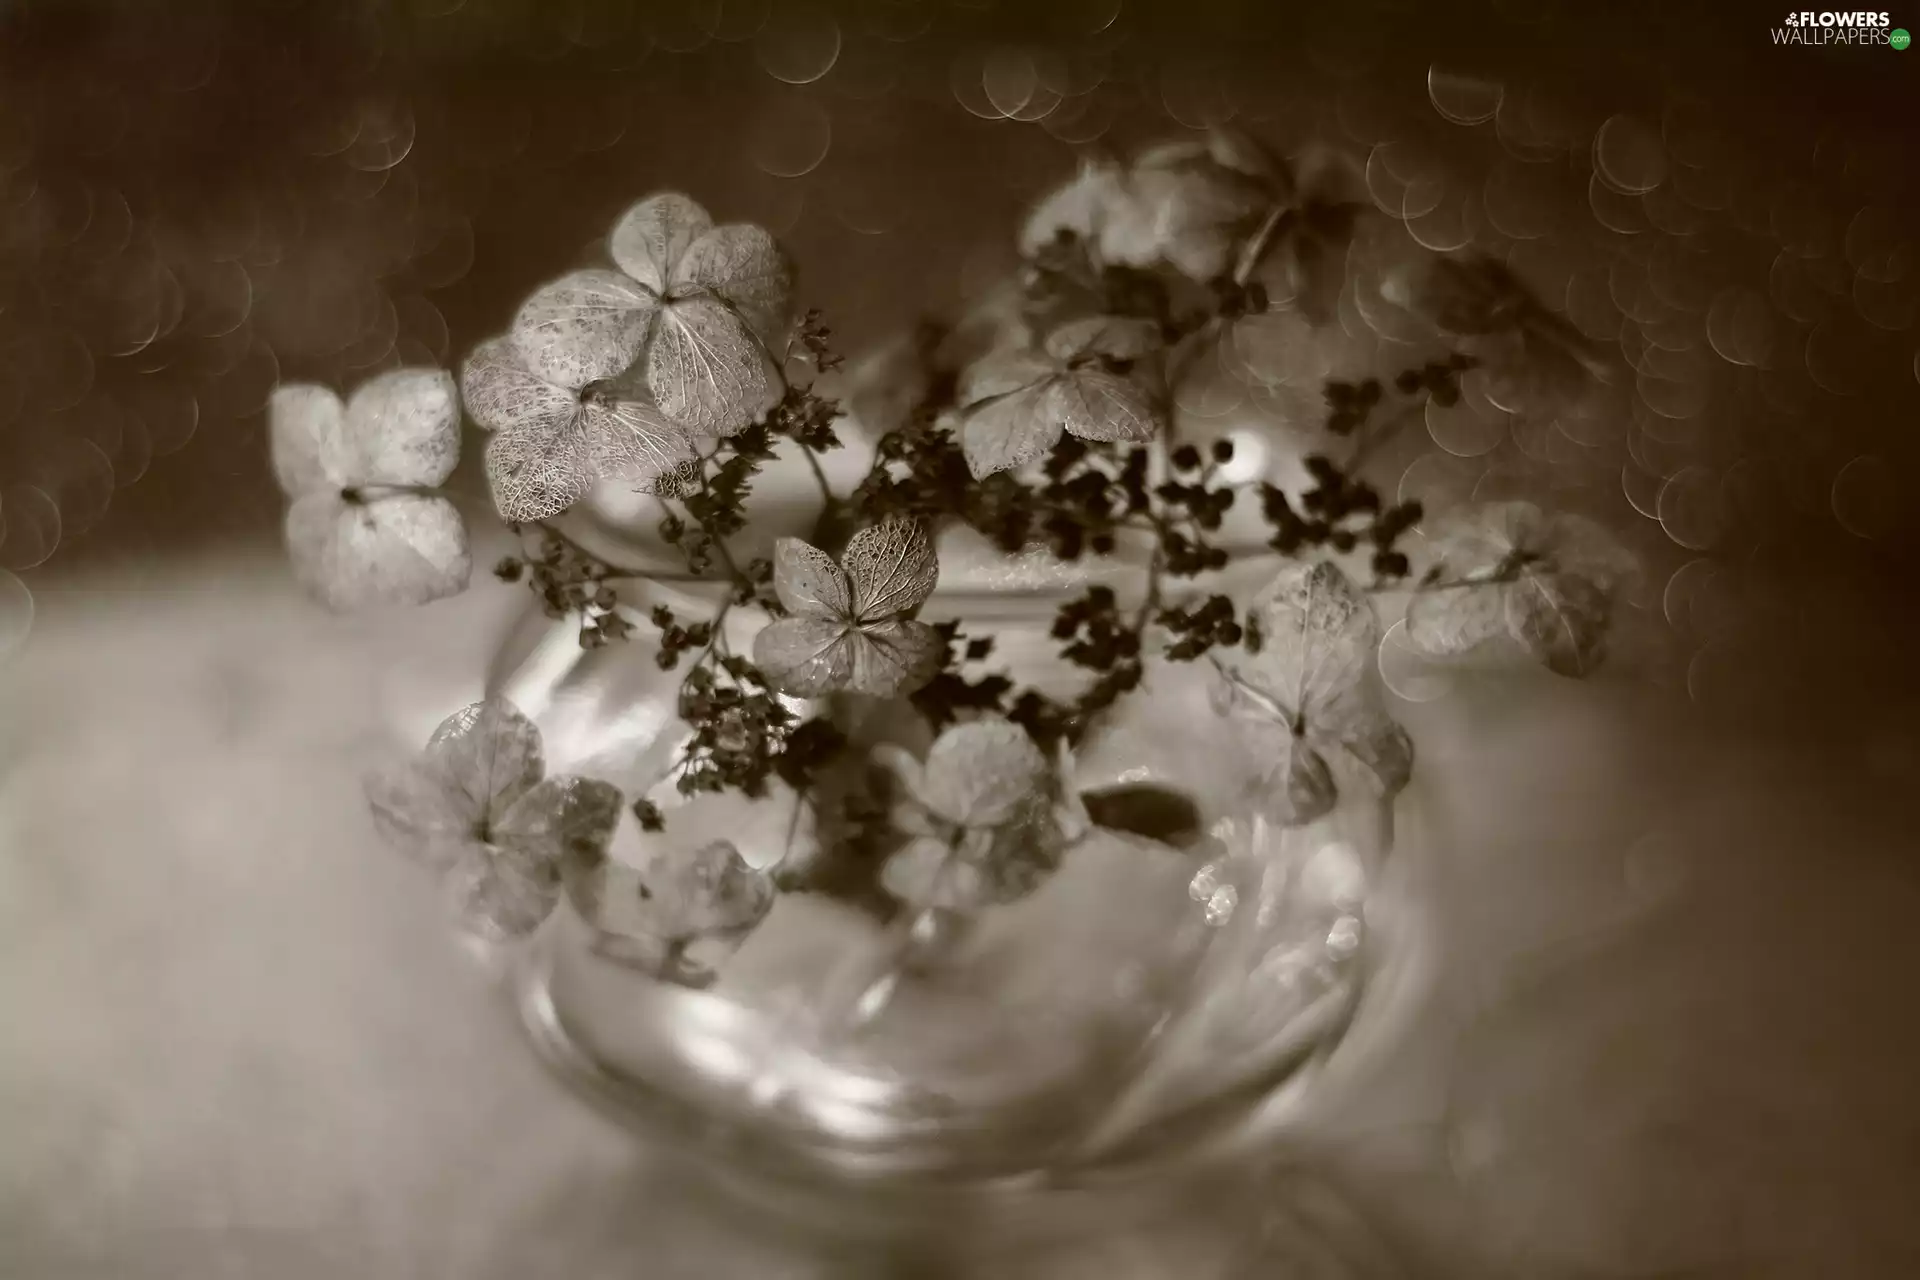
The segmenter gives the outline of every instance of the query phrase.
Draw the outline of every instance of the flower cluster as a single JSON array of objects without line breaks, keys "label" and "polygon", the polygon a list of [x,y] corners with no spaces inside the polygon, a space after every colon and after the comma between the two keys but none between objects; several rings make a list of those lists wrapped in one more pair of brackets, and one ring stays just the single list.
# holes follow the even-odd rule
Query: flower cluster
[{"label": "flower cluster", "polygon": [[[573,907],[654,967],[693,981],[692,948],[750,930],[775,887],[803,887],[923,910],[979,911],[1038,886],[1074,828],[1069,784],[1056,763],[1160,662],[1201,663],[1218,678],[1217,711],[1267,769],[1246,798],[1272,821],[1294,825],[1324,815],[1355,780],[1388,797],[1406,781],[1413,753],[1367,679],[1380,628],[1370,594],[1415,577],[1405,538],[1425,513],[1387,500],[1362,475],[1367,458],[1428,406],[1451,407],[1485,352],[1542,351],[1559,378],[1583,357],[1509,272],[1463,259],[1427,263],[1400,304],[1458,347],[1421,349],[1410,367],[1324,384],[1326,449],[1307,458],[1304,490],[1241,472],[1232,440],[1193,437],[1178,408],[1189,378],[1226,363],[1248,327],[1277,314],[1303,330],[1327,320],[1326,271],[1342,262],[1360,212],[1247,138],[1219,133],[1124,160],[1095,159],[1039,204],[1019,235],[1025,262],[1010,304],[971,334],[930,329],[864,477],[846,493],[832,489],[820,459],[841,446],[839,402],[816,389],[840,361],[817,312],[793,322],[791,267],[766,231],[716,223],[686,195],[658,194],[633,205],[610,232],[607,265],[571,272],[533,292],[503,335],[479,344],[460,370],[459,397],[487,438],[484,468],[497,512],[529,541],[495,573],[529,585],[550,615],[578,618],[582,645],[599,647],[651,625],[661,668],[681,672],[677,710],[688,728],[671,783],[684,796],[790,788],[845,837],[816,871],[750,868],[730,845],[707,845],[641,874],[608,867],[593,826],[573,859],[511,855],[528,819],[489,781],[459,818],[486,903],[519,930],[567,886]],[[323,388],[283,388],[274,399],[274,443],[297,572],[329,604],[426,600],[465,585],[466,531],[433,489],[451,473],[458,446],[456,401],[447,375],[410,371],[370,384],[344,405]],[[1585,675],[1601,657],[1614,592],[1629,570],[1610,541],[1587,523],[1511,506],[1437,525],[1438,562],[1414,584],[1406,635],[1434,655],[1513,644],[1561,674]],[[1076,693],[1024,688],[995,666],[992,639],[918,617],[936,588],[935,535],[959,524],[1010,554],[1112,558],[1130,572],[1062,604],[1051,628],[1060,656],[1086,678]],[[547,523],[606,483],[652,493],[662,506],[658,531],[693,574],[730,583],[711,618],[623,610],[615,584],[640,575],[591,555]],[[821,488],[818,527],[757,557],[739,553],[762,470],[783,458],[803,459]],[[885,705],[914,716],[932,745],[920,758],[845,733],[846,708]],[[1250,554],[1276,558],[1265,592],[1241,600],[1216,577]],[[426,831],[435,788],[417,780],[382,810]],[[729,646],[727,611],[751,606],[769,617],[746,653]],[[653,795],[627,798],[644,830],[670,826],[671,816]],[[1256,512],[1265,530],[1249,544],[1241,507]]]}]

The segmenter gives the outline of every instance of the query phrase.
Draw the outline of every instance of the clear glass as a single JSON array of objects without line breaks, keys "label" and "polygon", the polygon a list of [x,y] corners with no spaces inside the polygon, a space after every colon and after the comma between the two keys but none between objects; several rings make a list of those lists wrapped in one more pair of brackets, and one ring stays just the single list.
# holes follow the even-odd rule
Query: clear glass
[{"label": "clear glass", "polygon": [[[717,944],[674,982],[607,949],[593,927],[564,905],[516,961],[517,1005],[541,1054],[565,1081],[608,1112],[697,1160],[758,1201],[843,1230],[923,1236],[984,1215],[1069,1232],[1092,1216],[1137,1218],[1260,1147],[1253,1114],[1275,1114],[1275,1093],[1299,1093],[1343,1031],[1363,983],[1367,889],[1392,842],[1391,811],[1371,801],[1345,807],[1307,828],[1275,831],[1239,812],[1203,668],[1155,663],[1144,686],[1084,747],[1076,783],[1120,814],[1187,812],[1192,819],[1133,832],[1098,828],[1069,848],[1058,871],[1030,896],[965,923],[931,914],[885,921],[830,897],[785,892],[747,937]],[[667,809],[666,832],[648,836],[627,820],[613,843],[615,860],[642,866],[666,843],[728,839],[758,868],[817,855],[822,836],[790,793],[680,799],[667,779],[683,739],[675,708],[680,675],[657,666],[649,627],[617,645],[582,651],[575,624],[531,612],[502,647],[490,684],[540,723],[552,769],[601,778]],[[997,659],[1023,684],[1066,680],[1048,632],[1058,602],[1082,589],[1086,570],[981,556],[981,573],[947,573],[923,617],[963,616],[971,634],[993,634]],[[623,604],[643,615],[657,602],[690,619],[711,614],[715,584],[638,581],[622,587]],[[725,618],[731,644],[744,652],[764,618],[736,607]]]}]

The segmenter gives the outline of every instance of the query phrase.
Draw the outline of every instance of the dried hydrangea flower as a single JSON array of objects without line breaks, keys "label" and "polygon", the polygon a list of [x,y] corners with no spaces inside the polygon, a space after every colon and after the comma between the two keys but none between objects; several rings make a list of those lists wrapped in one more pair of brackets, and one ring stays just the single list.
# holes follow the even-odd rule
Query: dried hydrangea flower
[{"label": "dried hydrangea flower", "polygon": [[737,948],[772,908],[776,892],[770,874],[749,864],[730,841],[716,841],[695,848],[663,848],[642,868],[611,862],[601,850],[586,851],[565,863],[565,889],[576,912],[597,931],[600,953],[687,985],[704,985],[710,979],[713,960]]},{"label": "dried hydrangea flower", "polygon": [[1241,246],[1276,202],[1290,197],[1286,175],[1255,143],[1229,131],[1216,131],[1205,140],[1171,144],[1146,151],[1128,166],[1104,157],[1084,163],[1074,179],[1039,203],[1021,231],[1022,252],[1033,258],[1064,233],[1089,246],[1099,264],[1149,268],[1165,264],[1196,281],[1211,282],[1230,274]]},{"label": "dried hydrangea flower", "polygon": [[368,779],[367,794],[378,827],[391,844],[447,877],[464,923],[478,934],[498,941],[524,936],[544,921],[559,899],[563,862],[602,856],[621,812],[621,792],[606,782],[563,776],[546,778],[539,730],[511,703],[495,697],[466,707],[444,720],[416,760]]},{"label": "dried hydrangea flower", "polygon": [[362,385],[345,404],[329,388],[308,384],[283,385],[274,390],[268,409],[272,459],[278,483],[291,502],[284,528],[295,577],[311,595],[331,608],[344,610],[386,603],[420,604],[457,593],[466,587],[472,569],[467,530],[455,507],[431,491],[451,475],[459,455],[459,414],[452,378],[445,371],[409,368],[382,374]]},{"label": "dried hydrangea flower", "polygon": [[1064,432],[1093,441],[1142,442],[1152,438],[1163,414],[1136,366],[1161,350],[1158,328],[1144,320],[1096,316],[1064,324],[1048,335],[1041,350],[1006,348],[989,354],[969,369],[962,380],[957,399],[964,415],[961,431],[963,449],[972,474],[981,477],[1024,465],[1050,452]]},{"label": "dried hydrangea flower", "polygon": [[789,616],[770,623],[754,639],[753,660],[776,690],[791,696],[810,698],[845,691],[890,698],[913,692],[933,677],[944,663],[947,645],[933,626],[904,616],[929,598],[937,580],[937,562],[931,540],[917,522],[893,517],[853,535],[840,563],[800,539],[784,538],[775,546],[774,590]]},{"label": "dried hydrangea flower", "polygon": [[882,885],[890,895],[917,908],[971,912],[1016,900],[1037,888],[1058,866],[1065,845],[1087,825],[1075,806],[1057,804],[1057,782],[1042,752],[1021,726],[993,717],[953,726],[942,733],[920,762],[898,746],[877,748],[874,759],[895,776],[904,794],[891,815],[894,826],[912,839],[883,866]]},{"label": "dried hydrangea flower", "polygon": [[694,433],[618,382],[595,382],[577,390],[551,382],[526,369],[510,341],[495,338],[478,346],[462,368],[461,383],[467,410],[480,426],[493,433],[486,450],[486,470],[495,505],[502,519],[519,524],[556,515],[581,500],[595,481],[612,479],[642,493],[668,487],[699,462]]},{"label": "dried hydrangea flower", "polygon": [[1429,534],[1438,551],[1437,579],[1416,591],[1407,608],[1405,635],[1414,648],[1433,655],[1460,655],[1501,639],[1509,639],[1556,674],[1577,678],[1590,674],[1602,660],[1617,589],[1637,569],[1633,558],[1598,523],[1571,513],[1548,514],[1527,502],[1506,502],[1459,510],[1434,522]]},{"label": "dried hydrangea flower", "polygon": [[774,239],[762,229],[745,225],[715,225],[705,210],[685,195],[667,192],[638,202],[621,219],[611,234],[610,249],[619,270],[594,269],[574,272],[536,291],[517,314],[510,336],[527,370],[555,386],[575,389],[632,372],[642,380],[663,413],[703,436],[727,436],[762,418],[780,398],[782,381],[775,353],[782,353],[790,316],[791,269]]},{"label": "dried hydrangea flower", "polygon": [[1254,788],[1255,805],[1268,819],[1284,826],[1304,825],[1328,814],[1339,798],[1328,754],[1342,752],[1373,776],[1383,797],[1391,797],[1407,784],[1412,768],[1412,745],[1404,730],[1387,714],[1369,678],[1381,633],[1372,607],[1337,566],[1325,561],[1286,567],[1251,606],[1252,651],[1213,657],[1222,680],[1215,711],[1233,720],[1250,755],[1273,763]]}]

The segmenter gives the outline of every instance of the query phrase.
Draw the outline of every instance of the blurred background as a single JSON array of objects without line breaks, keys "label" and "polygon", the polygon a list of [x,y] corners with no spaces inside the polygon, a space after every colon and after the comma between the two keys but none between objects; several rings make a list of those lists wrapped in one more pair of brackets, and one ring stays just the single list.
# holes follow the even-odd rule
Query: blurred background
[{"label": "blurred background", "polygon": [[[359,769],[473,695],[519,594],[479,574],[469,595],[419,612],[334,619],[299,600],[286,575],[262,410],[279,380],[352,386],[383,367],[454,364],[537,284],[584,257],[634,198],[667,187],[777,233],[800,265],[800,304],[819,307],[853,356],[978,296],[1012,267],[1020,215],[1091,147],[1121,150],[1230,123],[1293,155],[1326,148],[1351,158],[1372,201],[1428,249],[1495,254],[1628,371],[1606,415],[1528,432],[1500,417],[1440,423],[1379,466],[1389,491],[1524,494],[1605,518],[1645,559],[1629,670],[1584,687],[1525,676],[1501,692],[1400,687],[1428,769],[1404,858],[1454,946],[1416,1008],[1327,1101],[1328,1144],[1427,1275],[1920,1275],[1903,1209],[1920,1179],[1913,1059],[1915,698],[1920,490],[1920,50],[1782,42],[1786,11],[1750,4],[1207,0],[293,0],[177,3],[0,0],[0,1009],[0,1271],[17,1276],[377,1276],[894,1274],[885,1262],[808,1259],[733,1222],[680,1211],[679,1187],[546,1087],[482,985],[428,926],[431,904],[369,844],[355,794]],[[480,530],[488,509],[472,448],[453,486]]]}]

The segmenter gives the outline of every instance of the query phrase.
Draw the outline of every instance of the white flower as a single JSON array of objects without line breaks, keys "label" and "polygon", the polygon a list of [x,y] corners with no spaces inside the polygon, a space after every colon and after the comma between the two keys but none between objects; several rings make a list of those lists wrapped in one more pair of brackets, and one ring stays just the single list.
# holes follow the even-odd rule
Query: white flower
[{"label": "white flower", "polygon": [[546,381],[523,366],[510,342],[498,338],[479,345],[462,368],[462,390],[469,412],[480,426],[494,433],[486,450],[486,471],[500,517],[516,524],[558,515],[583,497],[596,480],[618,480],[643,493],[670,483],[698,462],[699,454],[691,431],[616,382],[595,382],[582,391]]},{"label": "white flower", "polygon": [[452,377],[441,370],[404,369],[380,375],[360,387],[345,405],[331,389],[308,383],[276,387],[269,405],[272,462],[282,491],[292,500],[284,526],[296,579],[322,603],[341,611],[381,603],[424,603],[465,589],[472,563],[465,524],[451,503],[429,491],[447,480],[459,458],[459,416]]},{"label": "white flower", "polygon": [[791,271],[783,253],[765,230],[747,225],[715,226],[705,210],[685,195],[666,193],[638,202],[616,224],[609,245],[618,270],[597,269],[575,272],[537,291],[520,309],[510,334],[525,369],[555,387],[577,390],[633,371],[668,418],[708,437],[729,435],[764,417],[782,392],[778,362],[789,321]]},{"label": "white flower", "polygon": [[1214,660],[1222,680],[1215,711],[1231,719],[1251,760],[1272,765],[1261,770],[1251,797],[1266,816],[1282,826],[1306,825],[1332,811],[1339,797],[1328,756],[1337,752],[1352,758],[1377,784],[1381,795],[1389,798],[1402,790],[1412,773],[1412,743],[1404,730],[1387,714],[1369,680],[1380,636],[1373,608],[1338,567],[1325,561],[1286,567],[1252,605],[1249,653]]},{"label": "white flower", "polygon": [[754,639],[754,661],[776,689],[793,697],[816,697],[841,690],[892,698],[918,689],[940,670],[947,649],[938,631],[928,624],[900,616],[926,601],[937,581],[937,563],[930,538],[915,522],[893,518],[854,534],[840,564],[802,540],[785,537],[776,545],[774,587],[789,616],[770,623]]},{"label": "white flower", "polygon": [[962,448],[973,476],[981,477],[1024,465],[1050,452],[1064,432],[1093,441],[1138,443],[1151,439],[1163,416],[1137,366],[1162,348],[1158,331],[1147,321],[1115,317],[1094,317],[1066,323],[1047,336],[1042,350],[1011,348],[990,353],[966,372],[959,388]]},{"label": "white flower", "polygon": [[1056,805],[1056,781],[1043,754],[1023,728],[1003,719],[984,719],[951,727],[939,735],[922,763],[898,747],[878,748],[874,758],[896,776],[904,795],[893,811],[894,827],[913,839],[886,861],[881,884],[895,898],[919,908],[939,908],[967,912],[1016,900],[1035,889],[1057,868],[1066,843],[1085,827],[1084,813]]},{"label": "white flower", "polygon": [[478,933],[497,939],[525,936],[547,918],[560,896],[563,868],[600,861],[620,814],[621,793],[607,782],[571,777],[546,777],[539,730],[509,701],[492,699],[461,709],[442,723],[416,761],[370,778],[366,789],[378,829],[394,846],[449,878],[464,922]]},{"label": "white flower", "polygon": [[1063,231],[1089,247],[1100,264],[1148,268],[1167,265],[1196,281],[1208,282],[1227,276],[1235,265],[1239,247],[1273,206],[1290,195],[1283,173],[1256,145],[1238,135],[1217,131],[1206,140],[1172,144],[1149,150],[1127,166],[1105,158],[1086,162],[1074,179],[1037,205],[1020,235],[1021,250],[1029,257],[1039,256]]}]

